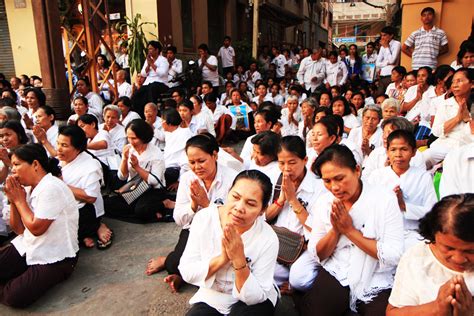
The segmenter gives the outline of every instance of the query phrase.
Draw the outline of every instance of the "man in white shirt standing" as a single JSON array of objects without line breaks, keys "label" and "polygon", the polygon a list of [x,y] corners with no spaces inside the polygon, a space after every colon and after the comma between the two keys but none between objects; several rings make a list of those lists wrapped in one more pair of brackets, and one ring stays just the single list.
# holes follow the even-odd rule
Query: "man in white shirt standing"
[{"label": "man in white shirt standing", "polygon": [[312,54],[301,61],[299,69],[297,73],[297,78],[301,85],[310,93],[314,92],[317,88],[323,87],[322,83],[326,76],[326,62],[322,58],[322,48],[312,49]]},{"label": "man in white shirt standing", "polygon": [[220,57],[222,62],[223,72],[223,76],[225,77],[227,73],[232,72],[230,73],[234,73],[236,63],[235,60],[235,51],[233,47],[231,45],[231,38],[230,36],[226,36],[224,37],[223,46],[219,49],[218,53],[218,57]]},{"label": "man in white shirt standing", "polygon": [[325,85],[328,90],[333,86],[343,86],[346,82],[348,74],[348,70],[346,64],[338,60],[338,51],[331,51],[326,62],[326,77],[324,80]]},{"label": "man in white shirt standing", "polygon": [[278,47],[274,46],[273,48],[272,46],[272,54],[275,56],[271,63],[275,65],[276,71],[276,80],[278,83],[283,79],[285,75],[285,71],[286,59],[284,55],[280,53],[280,51]]},{"label": "man in white shirt standing", "polygon": [[376,63],[376,67],[380,70],[379,79],[379,86],[377,90],[378,94],[383,94],[391,81],[391,72],[394,67],[399,65],[400,58],[401,44],[400,42],[393,39],[394,38],[395,30],[391,26],[387,26],[381,29],[381,35],[380,44],[381,46],[377,58]]},{"label": "man in white shirt standing", "polygon": [[198,49],[200,57],[198,61],[198,65],[202,72],[202,82],[207,81],[212,82],[213,92],[217,96],[219,84],[218,64],[218,60],[215,56],[211,55],[207,44],[203,44],[199,45]]},{"label": "man in white shirt standing", "polygon": [[168,86],[171,88],[177,87],[182,83],[178,81],[175,81],[176,79],[183,71],[182,61],[181,60],[176,58],[177,48],[174,46],[168,46],[166,50],[166,54],[169,65],[168,78]]},{"label": "man in white shirt standing", "polygon": [[138,111],[140,113],[146,103],[150,102],[154,102],[156,103],[161,94],[168,90],[168,76],[169,64],[166,58],[161,55],[162,49],[162,45],[157,41],[150,41],[148,44],[148,54],[141,71],[141,75],[146,78],[143,86],[146,90],[146,94],[144,94],[145,100],[136,100],[134,101]]},{"label": "man in white shirt standing", "polygon": [[445,32],[442,30],[434,26],[435,10],[431,7],[426,7],[421,12],[421,19],[423,26],[419,29],[411,33],[403,45],[402,50],[405,54],[412,58],[412,69],[416,70],[423,66],[427,66],[433,69],[435,69],[437,65],[437,60],[438,56],[448,52],[448,40]]}]

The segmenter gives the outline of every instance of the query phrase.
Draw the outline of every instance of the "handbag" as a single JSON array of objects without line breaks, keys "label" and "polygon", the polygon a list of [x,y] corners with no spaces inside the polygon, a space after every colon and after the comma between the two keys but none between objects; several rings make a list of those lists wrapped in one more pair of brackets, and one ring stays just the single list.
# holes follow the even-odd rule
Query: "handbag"
[{"label": "handbag", "polygon": [[[125,184],[116,191],[125,200],[128,205],[130,205],[146,192],[152,188],[148,183],[141,178],[139,174],[137,174]],[[161,187],[164,187],[160,180],[155,175],[151,173],[151,169],[150,167],[149,175],[153,176],[158,182]],[[148,162],[144,169],[146,170],[149,164]]]},{"label": "handbag", "polygon": [[[284,265],[288,266],[292,264],[296,261],[306,248],[307,242],[306,244],[305,237],[286,228],[273,225],[277,221],[278,216],[276,216],[270,223],[278,238],[279,242],[279,249],[277,258],[277,262]],[[278,199],[281,189],[282,177],[282,173],[278,179],[274,189],[273,196],[274,200]]]}]

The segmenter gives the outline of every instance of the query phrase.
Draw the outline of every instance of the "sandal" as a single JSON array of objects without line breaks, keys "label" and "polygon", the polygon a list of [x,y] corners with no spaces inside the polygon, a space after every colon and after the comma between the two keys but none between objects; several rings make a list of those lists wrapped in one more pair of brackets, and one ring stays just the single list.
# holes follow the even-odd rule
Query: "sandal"
[{"label": "sandal", "polygon": [[103,242],[99,239],[97,239],[97,249],[102,250],[108,249],[112,244],[114,236],[114,233],[112,229],[111,231],[111,235],[108,241],[104,242]]}]

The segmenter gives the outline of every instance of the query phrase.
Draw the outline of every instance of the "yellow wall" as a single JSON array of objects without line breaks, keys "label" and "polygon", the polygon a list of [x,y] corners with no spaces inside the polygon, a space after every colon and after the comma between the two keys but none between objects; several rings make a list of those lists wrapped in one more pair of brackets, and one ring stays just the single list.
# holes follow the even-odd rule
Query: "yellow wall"
[{"label": "yellow wall", "polygon": [[41,76],[39,57],[32,9],[31,4],[31,0],[26,0],[26,8],[22,8],[16,9],[14,6],[14,0],[5,0],[7,20],[8,19],[10,38],[12,49],[16,75],[24,74],[31,75],[35,74]]},{"label": "yellow wall", "polygon": [[[436,16],[435,25],[445,31],[448,37],[449,47],[449,52],[438,59],[438,64],[449,64],[456,59],[456,55],[460,46],[461,42],[468,38],[470,34],[473,17],[472,0],[402,0],[402,6],[403,13],[402,17],[401,38],[402,44],[410,34],[422,26],[420,15],[422,9],[429,6],[434,8],[436,12]],[[411,58],[402,53],[401,65],[411,69]]]},{"label": "yellow wall", "polygon": [[126,0],[126,12],[127,16],[131,19],[137,14],[141,14],[141,22],[150,22],[155,23],[155,25],[149,24],[142,26],[148,40],[156,39],[156,37],[150,35],[149,32],[157,36],[159,35],[158,24],[158,17],[157,0]]}]

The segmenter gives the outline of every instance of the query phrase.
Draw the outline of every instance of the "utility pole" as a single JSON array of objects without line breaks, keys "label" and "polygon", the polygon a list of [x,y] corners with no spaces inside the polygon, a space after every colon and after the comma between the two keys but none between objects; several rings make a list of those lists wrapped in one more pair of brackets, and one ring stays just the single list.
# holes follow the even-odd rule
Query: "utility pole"
[{"label": "utility pole", "polygon": [[259,0],[253,0],[253,27],[252,48],[252,57],[256,59],[257,59],[258,38],[259,30]]},{"label": "utility pole", "polygon": [[57,114],[57,119],[65,121],[70,114],[69,93],[67,86],[64,63],[59,14],[59,10],[57,1],[44,1],[31,1],[35,27],[39,55],[41,75],[43,82],[43,91],[48,99],[48,104],[54,108]]}]

